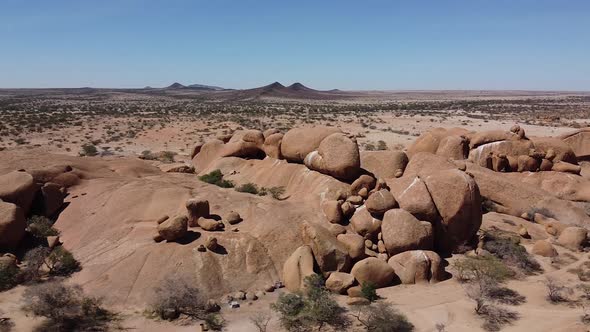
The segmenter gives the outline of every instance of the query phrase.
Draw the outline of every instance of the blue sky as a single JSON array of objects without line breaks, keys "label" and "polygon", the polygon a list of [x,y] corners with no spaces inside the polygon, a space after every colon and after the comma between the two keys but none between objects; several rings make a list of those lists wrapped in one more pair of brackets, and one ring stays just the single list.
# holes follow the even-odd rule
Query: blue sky
[{"label": "blue sky", "polygon": [[244,0],[240,1],[202,0],[0,0],[0,87],[122,87],[165,86],[177,81],[184,84],[199,83],[235,88],[247,88],[279,81],[287,85],[297,81],[318,89],[487,89],[590,90],[590,0],[462,0],[351,1],[343,0],[290,1]]}]

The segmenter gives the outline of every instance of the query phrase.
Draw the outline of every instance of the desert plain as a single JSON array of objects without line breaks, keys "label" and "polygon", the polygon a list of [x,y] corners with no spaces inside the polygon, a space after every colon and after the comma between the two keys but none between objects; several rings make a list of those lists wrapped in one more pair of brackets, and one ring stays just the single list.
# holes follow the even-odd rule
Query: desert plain
[{"label": "desert plain", "polygon": [[[329,319],[315,325],[305,315],[298,331],[318,330],[333,331],[589,331],[590,325],[590,257],[586,235],[590,224],[590,91],[318,91],[297,83],[287,86],[277,83],[258,88],[238,90],[172,85],[167,88],[123,89],[0,89],[0,246],[3,271],[0,298],[0,316],[7,331],[56,330],[64,327],[26,308],[40,285],[79,285],[84,296],[97,297],[113,318],[87,330],[194,331],[204,325],[206,312],[227,331],[262,331],[253,320],[267,322],[266,331],[286,331],[285,318],[276,305],[289,294],[310,294],[305,276],[321,276],[320,292],[339,306],[340,323]],[[179,289],[188,285],[198,291],[199,314],[172,306],[154,309],[168,287]],[[410,326],[380,329],[366,325],[369,315],[382,302],[406,318]],[[71,271],[56,253],[66,250],[77,263]]]}]

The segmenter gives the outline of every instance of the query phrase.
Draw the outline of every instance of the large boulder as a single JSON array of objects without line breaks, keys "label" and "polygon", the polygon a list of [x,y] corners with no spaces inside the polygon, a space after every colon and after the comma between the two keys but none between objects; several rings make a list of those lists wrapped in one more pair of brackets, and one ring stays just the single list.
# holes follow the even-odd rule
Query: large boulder
[{"label": "large boulder", "polygon": [[576,156],[578,160],[590,160],[590,127],[585,127],[563,135],[560,138],[571,147]]},{"label": "large boulder", "polygon": [[531,137],[530,139],[533,143],[536,150],[542,152],[550,157],[549,159],[554,162],[562,161],[567,162],[573,164],[577,164],[577,160],[576,155],[571,146],[569,145],[561,139],[553,137]]},{"label": "large boulder", "polygon": [[296,249],[286,261],[283,266],[283,283],[288,290],[292,292],[297,292],[302,290],[304,286],[304,279],[308,276],[313,275],[314,259],[312,251],[309,246],[304,245]]},{"label": "large boulder", "polygon": [[235,132],[231,139],[223,147],[221,153],[221,157],[230,157],[253,158],[262,158],[266,155],[263,150],[263,145],[265,141],[263,133],[258,130],[244,130]]},{"label": "large boulder", "polygon": [[0,250],[6,250],[15,248],[24,236],[26,226],[25,217],[22,209],[16,205],[12,203],[0,201]]},{"label": "large boulder", "polygon": [[394,269],[386,262],[380,259],[373,257],[368,257],[356,263],[352,268],[351,273],[359,283],[361,285],[364,283],[371,283],[374,287],[379,288],[390,286],[399,283],[399,279],[396,275]]},{"label": "large boulder", "polygon": [[408,156],[402,151],[390,151],[386,150],[384,151],[364,151],[360,152],[361,168],[371,173],[378,178],[395,178],[397,173],[398,175],[403,173],[408,163]]},{"label": "large boulder", "polygon": [[348,248],[334,237],[330,231],[323,227],[310,223],[306,223],[303,227],[303,231],[302,238],[304,242],[310,246],[319,268],[323,272],[335,271],[342,272],[348,272],[350,269],[351,260],[348,254]]},{"label": "large boulder", "polygon": [[[447,158],[437,155],[431,153],[423,152],[419,152],[412,156],[406,168],[404,173],[404,177],[412,177],[418,175],[429,174],[440,170],[453,169],[457,169],[457,166]],[[392,185],[388,183],[391,188]]]},{"label": "large boulder", "polygon": [[571,250],[576,251],[580,250],[587,240],[587,229],[580,227],[567,227],[562,231],[557,240],[559,244]]},{"label": "large boulder", "polygon": [[445,279],[445,273],[443,263],[441,258],[436,252],[423,250],[414,250],[405,252],[392,256],[387,263],[392,266],[396,274],[400,279],[402,284],[429,283],[435,283]]},{"label": "large boulder", "polygon": [[333,292],[341,294],[346,294],[346,290],[352,286],[355,282],[355,278],[351,274],[339,272],[332,272],[326,281],[325,285],[327,289]]},{"label": "large boulder", "polygon": [[399,207],[409,212],[417,218],[417,219],[433,223],[437,221],[439,217],[436,207],[423,180],[416,176],[414,177],[406,176],[390,183],[392,193],[399,205]]},{"label": "large boulder", "polygon": [[38,188],[30,174],[20,171],[14,171],[0,176],[0,200],[18,205],[26,215],[29,211],[36,192]]},{"label": "large boulder", "polygon": [[330,175],[336,178],[344,180],[352,180],[356,178],[360,172],[360,157],[357,143],[341,133],[335,133],[322,140],[317,150],[311,152],[304,158],[304,164],[309,168],[318,172]]},{"label": "large boulder", "polygon": [[318,126],[310,128],[295,128],[288,131],[284,136],[280,147],[282,156],[289,161],[294,162],[302,163],[308,154],[313,151],[317,150],[324,138],[325,138],[332,134],[341,132],[341,130],[333,127]]},{"label": "large boulder", "polygon": [[348,253],[352,260],[357,260],[361,259],[365,257],[365,240],[361,235],[350,233],[345,234],[341,234],[337,235],[337,240],[341,242],[348,250]]},{"label": "large boulder", "polygon": [[206,217],[210,216],[210,209],[208,200],[195,198],[193,198],[186,201],[185,206],[187,210],[188,218],[188,223],[190,227],[197,227],[199,218]]},{"label": "large boulder", "polygon": [[282,158],[281,150],[281,146],[282,140],[284,135],[280,133],[275,133],[264,137],[266,137],[262,148],[266,155],[272,158],[278,159]]},{"label": "large boulder", "polygon": [[368,237],[377,235],[381,227],[381,220],[374,218],[369,212],[365,206],[360,206],[354,213],[350,220],[351,227],[353,231],[360,235],[364,237]]},{"label": "large boulder", "polygon": [[440,222],[435,223],[436,246],[439,250],[446,251],[451,251],[460,245],[464,244],[473,238],[481,226],[482,218],[482,199],[477,185],[473,178],[464,172],[456,170],[446,170],[435,172],[424,178],[424,181],[440,216]]},{"label": "large boulder", "polygon": [[558,253],[550,242],[546,240],[537,240],[533,245],[531,251],[533,254],[545,257],[554,257],[558,255]]},{"label": "large boulder", "polygon": [[492,130],[490,131],[484,131],[476,133],[470,135],[470,148],[473,149],[485,144],[512,139],[517,139],[519,136],[509,131],[497,130]]},{"label": "large boulder", "polygon": [[[450,136],[458,137],[467,135],[469,132],[462,128],[452,128],[448,129],[444,128],[435,128],[431,130],[423,133],[408,147],[407,152],[409,158],[412,159],[417,154],[423,152],[432,154],[436,154],[444,139]],[[447,152],[450,146],[442,147],[441,154],[446,150]],[[452,143],[447,141],[445,145]]]},{"label": "large boulder", "polygon": [[160,237],[170,242],[180,239],[186,235],[188,231],[188,218],[185,216],[177,216],[167,220],[159,224],[157,228]]},{"label": "large boulder", "polygon": [[365,204],[367,210],[372,214],[379,215],[383,215],[387,211],[394,208],[397,204],[395,199],[391,192],[385,189],[380,189],[382,190],[377,191],[370,195]]},{"label": "large boulder", "polygon": [[382,238],[386,249],[389,255],[394,255],[405,251],[422,249],[429,250],[433,248],[433,229],[431,223],[424,221],[420,221],[408,212],[402,209],[394,209],[386,212],[384,216],[381,228]]},{"label": "large boulder", "polygon": [[462,160],[467,158],[469,151],[469,142],[465,137],[461,136],[447,136],[442,139],[436,151],[436,154],[450,159],[458,160]]},{"label": "large boulder", "polygon": [[192,164],[194,167],[197,174],[208,168],[209,165],[214,161],[219,158],[221,152],[224,146],[224,142],[217,139],[213,139],[203,144],[200,150],[192,160]]}]

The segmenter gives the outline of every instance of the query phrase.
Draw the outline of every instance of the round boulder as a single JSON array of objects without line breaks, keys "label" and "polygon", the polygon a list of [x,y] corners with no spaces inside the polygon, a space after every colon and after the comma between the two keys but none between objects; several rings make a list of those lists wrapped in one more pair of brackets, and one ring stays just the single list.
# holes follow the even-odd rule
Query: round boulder
[{"label": "round boulder", "polygon": [[188,222],[190,227],[196,227],[199,218],[204,217],[208,217],[210,213],[208,200],[202,199],[188,199],[185,204],[188,214]]},{"label": "round boulder", "polygon": [[187,234],[188,229],[188,218],[185,216],[179,216],[167,220],[163,222],[157,226],[158,234],[164,239],[170,242],[179,239],[183,237]]},{"label": "round boulder", "polygon": [[482,199],[477,185],[473,178],[463,172],[456,169],[435,172],[427,176],[424,181],[441,218],[440,222],[435,224],[435,231],[436,237],[435,241],[437,249],[450,252],[458,246],[467,242],[475,236],[481,225],[482,219]]},{"label": "round boulder", "polygon": [[0,176],[0,200],[15,204],[20,207],[25,215],[28,214],[30,208],[36,192],[38,188],[30,174],[20,171],[14,171]]},{"label": "round boulder", "polygon": [[580,250],[581,247],[586,243],[587,239],[587,229],[580,227],[566,227],[561,233],[558,238],[557,242],[561,245],[571,250],[576,251]]},{"label": "round boulder", "polygon": [[357,234],[347,233],[349,234],[341,234],[337,236],[337,240],[341,242],[348,249],[348,253],[352,260],[356,260],[361,259],[365,257],[365,241],[363,237]]},{"label": "round boulder", "polygon": [[280,148],[282,156],[289,161],[294,162],[302,163],[303,161],[309,153],[318,149],[322,140],[332,134],[342,132],[338,129],[333,127],[320,126],[309,128],[295,128],[288,131],[284,136],[281,143]]},{"label": "round boulder", "polygon": [[381,227],[381,220],[374,218],[369,212],[365,206],[361,206],[361,207],[357,209],[351,218],[350,223],[353,231],[362,236],[367,236],[376,235],[379,231]]},{"label": "round boulder", "polygon": [[433,230],[432,225],[428,222],[420,221],[408,212],[402,209],[394,209],[386,212],[384,216],[381,228],[383,241],[389,255],[393,255],[410,250],[429,250],[433,248]]},{"label": "round boulder", "polygon": [[534,243],[534,244],[531,250],[533,254],[545,257],[554,257],[558,255],[557,251],[555,249],[552,244],[545,240],[539,240]]},{"label": "round boulder", "polygon": [[334,133],[322,140],[317,150],[311,152],[304,158],[304,163],[308,168],[331,176],[343,180],[351,180],[356,178],[360,171],[360,157],[357,143],[341,133]]},{"label": "round boulder", "polygon": [[382,189],[370,195],[365,204],[366,208],[371,214],[382,215],[387,211],[394,208],[397,204],[395,199],[389,190]]},{"label": "round boulder", "polygon": [[332,272],[326,281],[325,285],[327,289],[333,292],[341,294],[346,294],[346,290],[351,287],[354,283],[355,279],[351,274],[339,272]]},{"label": "round boulder", "polygon": [[408,251],[395,255],[389,259],[388,264],[391,265],[403,284],[428,283],[435,283],[444,280],[445,274],[442,260],[438,254],[432,251],[420,250],[414,250],[412,251]]},{"label": "round boulder", "polygon": [[386,262],[374,257],[369,257],[358,262],[352,267],[351,273],[359,283],[361,285],[364,283],[371,283],[374,287],[379,288],[386,287],[394,284],[398,279],[393,268]]}]

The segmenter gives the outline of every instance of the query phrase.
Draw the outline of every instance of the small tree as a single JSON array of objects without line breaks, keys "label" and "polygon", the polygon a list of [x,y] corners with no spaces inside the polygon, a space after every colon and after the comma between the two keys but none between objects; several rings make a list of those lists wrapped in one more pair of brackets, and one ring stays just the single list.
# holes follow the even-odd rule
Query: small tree
[{"label": "small tree", "polygon": [[60,282],[50,282],[37,285],[27,288],[23,294],[24,310],[38,316],[46,317],[48,319],[42,326],[38,328],[38,331],[106,331],[108,324],[115,316],[101,306],[101,302],[98,298],[85,297],[80,286],[68,286]]},{"label": "small tree", "polygon": [[169,319],[176,318],[181,313],[194,318],[203,319],[206,315],[206,304],[198,289],[190,285],[184,280],[178,280],[167,278],[155,290],[155,298],[152,306],[154,310],[162,319]]},{"label": "small tree", "polygon": [[370,282],[363,282],[361,285],[361,292],[362,296],[371,302],[373,302],[379,299],[379,297],[376,292],[376,288],[374,284]]},{"label": "small tree", "polygon": [[71,253],[62,246],[59,246],[54,248],[44,261],[45,265],[48,267],[50,276],[51,275],[68,276],[75,272],[80,271],[80,264],[74,257]]}]

